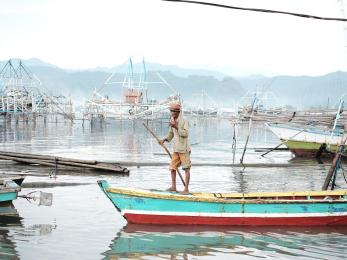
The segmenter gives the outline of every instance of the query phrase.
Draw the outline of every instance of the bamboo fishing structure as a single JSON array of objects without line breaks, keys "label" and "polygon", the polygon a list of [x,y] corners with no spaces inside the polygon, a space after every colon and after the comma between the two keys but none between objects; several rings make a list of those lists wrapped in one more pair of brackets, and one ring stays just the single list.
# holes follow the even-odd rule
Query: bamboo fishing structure
[{"label": "bamboo fishing structure", "polygon": [[[262,122],[283,123],[290,122],[294,124],[302,125],[306,125],[315,122],[322,126],[328,127],[332,125],[336,117],[336,109],[315,109],[294,111],[290,110],[275,110],[277,109],[269,110],[264,110],[260,111],[256,110],[253,115],[250,109],[244,109],[239,112],[238,116],[240,121],[248,121],[251,116],[254,122]],[[340,116],[336,122],[341,125],[347,125],[347,111],[340,112]]]},{"label": "bamboo fishing structure", "polygon": [[58,157],[46,155],[39,155],[23,153],[19,153],[3,151],[0,151],[0,159],[5,160],[10,160],[21,163],[31,164],[35,164],[45,166],[55,167],[58,169],[86,169],[93,170],[106,171],[114,173],[125,174],[129,174],[129,170],[127,168],[123,167],[118,163],[103,162],[99,162],[94,160],[85,160],[68,158]]},{"label": "bamboo fishing structure", "polygon": [[[83,118],[87,120],[94,121],[100,119],[101,122],[107,120],[136,120],[140,119],[153,120],[167,118],[168,116],[168,108],[171,102],[180,102],[180,94],[157,72],[148,73],[144,59],[142,62],[141,71],[135,71],[131,57],[127,63],[127,67],[128,67],[123,79],[119,79],[120,75],[116,72],[109,76],[101,87],[93,91],[91,98],[86,101],[83,110]],[[165,98],[159,101],[154,99],[149,99],[148,94],[148,86],[152,85],[160,85],[168,87],[173,92]],[[100,92],[104,87],[122,85],[122,96],[120,100],[111,99],[108,95],[102,94]]]},{"label": "bamboo fishing structure", "polygon": [[35,118],[37,116],[58,115],[62,115],[66,118],[73,120],[74,116],[74,108],[71,100],[62,95],[53,96],[53,95],[45,93],[42,88],[42,81],[26,67],[20,59],[17,66],[14,66],[13,60],[9,60],[0,71],[0,114],[6,116],[15,116],[17,121],[19,117],[24,117],[29,120],[29,116]]}]

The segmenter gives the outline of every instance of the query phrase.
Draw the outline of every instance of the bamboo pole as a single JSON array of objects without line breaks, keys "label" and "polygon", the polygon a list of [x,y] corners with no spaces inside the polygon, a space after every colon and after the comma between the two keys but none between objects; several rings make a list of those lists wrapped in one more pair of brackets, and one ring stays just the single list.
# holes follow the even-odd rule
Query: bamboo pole
[{"label": "bamboo pole", "polygon": [[[143,124],[144,126],[151,134],[157,141],[159,145],[163,147],[166,152],[169,156],[171,159],[172,157],[172,156],[170,152],[164,144],[160,144],[160,140],[156,134],[144,123]],[[182,176],[178,168],[177,171],[177,172],[184,186],[186,186]]]},{"label": "bamboo pole", "polygon": [[246,140],[244,148],[240,161],[241,164],[243,164],[243,162],[246,151],[249,139],[251,131],[252,123],[252,119],[254,115],[255,110],[254,108],[256,104],[257,100],[257,98],[255,95],[252,106],[251,108],[252,112],[249,118],[248,134]]},{"label": "bamboo pole", "polygon": [[289,141],[293,138],[300,134],[301,133],[307,130],[307,128],[306,128],[304,129],[303,129],[294,135],[289,138],[289,139],[282,142],[280,144],[266,152],[261,155],[263,157],[267,154],[273,151],[274,150],[275,150],[285,143]]}]

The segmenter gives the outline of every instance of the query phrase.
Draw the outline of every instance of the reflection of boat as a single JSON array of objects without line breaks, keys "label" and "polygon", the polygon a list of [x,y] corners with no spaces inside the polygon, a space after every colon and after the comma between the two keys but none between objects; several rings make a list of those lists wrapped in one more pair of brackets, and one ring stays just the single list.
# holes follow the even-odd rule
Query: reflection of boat
[{"label": "reflection of boat", "polygon": [[[314,227],[302,229],[302,227],[280,228],[273,227],[233,228],[228,230],[227,227],[212,227],[186,226],[138,225],[129,224],[125,227],[112,242],[109,250],[104,253],[106,259],[123,258],[131,258],[136,257],[161,255],[162,257],[166,254],[175,256],[183,253],[201,256],[206,255],[212,256],[216,253],[231,254],[253,255],[257,252],[274,257],[277,253],[279,258],[291,256],[291,257],[310,256],[303,249],[311,248],[320,243],[327,245],[331,239],[326,239],[330,235],[337,239],[346,240],[347,229],[328,227]],[[330,241],[331,246],[334,246],[334,242]],[[336,258],[337,253],[337,249],[334,253]],[[318,254],[319,247],[315,250]]]},{"label": "reflection of boat", "polygon": [[159,224],[234,225],[246,226],[279,225],[311,226],[320,225],[347,225],[347,190],[323,191],[291,192],[266,192],[225,194],[217,193],[193,193],[190,195],[184,195],[163,191],[152,191],[127,188],[111,188],[106,181],[100,180],[98,183],[100,187],[115,206],[129,223],[148,224]]},{"label": "reflection of boat", "polygon": [[333,132],[325,130],[321,130],[313,126],[305,128],[306,127],[297,127],[284,124],[271,124],[265,123],[273,133],[280,138],[281,141],[285,141],[285,145],[297,156],[302,157],[314,157],[322,146],[324,144],[329,146],[329,152],[336,152],[338,143],[341,143],[341,139],[343,135],[343,131],[335,131]]},{"label": "reflection of boat", "polygon": [[16,176],[0,175],[0,206],[6,205],[8,203],[16,199],[19,191],[22,190],[20,186],[24,179],[24,177],[22,176]]},{"label": "reflection of boat", "polygon": [[20,227],[22,226],[21,219],[22,219],[19,215],[17,211],[12,204],[13,203],[9,203],[7,207],[0,206],[0,211],[0,259],[19,259],[18,253],[16,249],[16,246],[14,242],[11,237],[10,232],[9,230],[14,228],[16,227]]},{"label": "reflection of boat", "polygon": [[18,217],[18,213],[14,206],[13,206],[12,202],[2,202],[0,208],[0,215],[1,219],[8,217]]}]

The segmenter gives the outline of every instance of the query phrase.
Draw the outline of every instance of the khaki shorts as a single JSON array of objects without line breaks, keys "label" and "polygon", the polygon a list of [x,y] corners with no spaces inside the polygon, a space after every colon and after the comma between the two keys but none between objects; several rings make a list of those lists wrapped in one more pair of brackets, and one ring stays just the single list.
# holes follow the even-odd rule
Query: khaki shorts
[{"label": "khaki shorts", "polygon": [[170,170],[177,170],[179,166],[183,166],[182,167],[183,170],[192,168],[191,167],[190,154],[190,152],[184,153],[180,153],[174,152],[172,155],[172,157],[170,165]]}]

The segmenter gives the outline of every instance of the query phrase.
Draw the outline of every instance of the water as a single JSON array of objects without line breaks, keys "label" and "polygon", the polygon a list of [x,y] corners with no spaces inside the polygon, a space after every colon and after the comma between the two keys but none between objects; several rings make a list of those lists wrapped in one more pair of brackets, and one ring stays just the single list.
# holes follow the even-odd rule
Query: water
[{"label": "water", "polygon": [[[95,183],[99,179],[107,179],[113,186],[165,189],[170,185],[168,166],[130,167],[130,176],[102,175],[90,171],[72,172],[61,171],[56,178],[47,177],[50,168],[12,164],[0,162],[0,171],[10,173],[30,172],[32,174],[45,174],[45,176],[28,176],[23,183],[30,184],[41,182],[50,183],[49,188],[23,188],[21,194],[26,194],[35,190],[53,193],[53,205],[49,207],[39,206],[24,199],[17,199],[14,204],[19,216],[15,218],[0,218],[0,259],[116,259],[120,258],[143,259],[210,259],[214,258],[229,259],[233,257],[239,259],[267,258],[286,259],[344,259],[347,251],[346,228],[274,228],[200,227],[154,226],[128,225]],[[253,129],[244,163],[287,163],[290,167],[254,167],[245,169],[213,166],[194,166],[194,163],[232,163],[232,126],[228,121],[214,120],[191,121],[192,160],[193,164],[190,189],[194,191],[221,192],[228,192],[310,190],[320,190],[330,164],[319,164],[313,160],[294,160],[289,152],[272,152],[264,159],[254,147],[274,147],[280,142],[260,124]],[[21,123],[17,125],[3,123],[0,128],[1,150],[57,155],[67,157],[113,161],[160,162],[169,163],[168,158],[140,123],[134,124],[113,123],[101,126],[63,123],[50,123],[45,126],[41,121],[37,125]],[[246,125],[238,130],[238,147],[235,162],[239,162],[247,131]],[[151,126],[160,136],[164,136],[167,130],[167,122]],[[343,178],[339,177],[337,184],[346,189]],[[54,186],[62,183],[77,184],[73,186]],[[307,166],[295,166],[298,162]],[[178,184],[180,190],[183,185]]]}]

